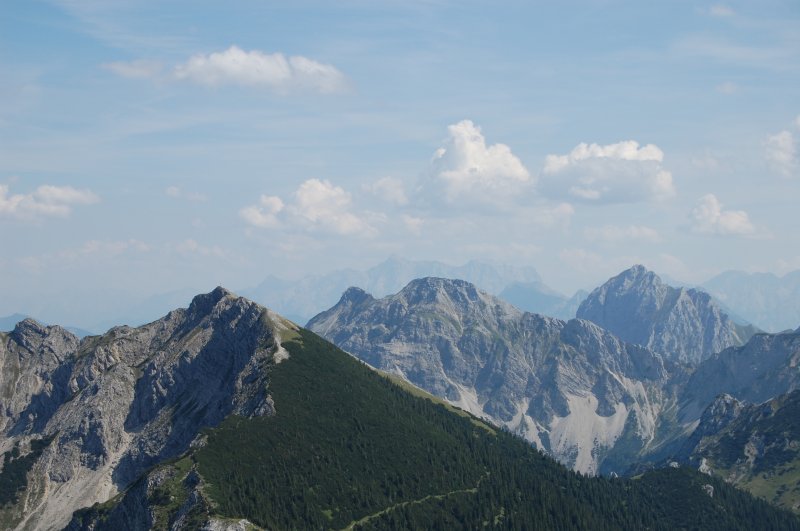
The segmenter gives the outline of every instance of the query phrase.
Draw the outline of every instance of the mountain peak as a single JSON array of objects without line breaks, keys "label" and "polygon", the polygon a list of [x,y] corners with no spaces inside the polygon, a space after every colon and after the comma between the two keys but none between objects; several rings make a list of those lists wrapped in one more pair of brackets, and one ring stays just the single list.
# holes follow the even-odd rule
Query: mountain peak
[{"label": "mountain peak", "polygon": [[373,299],[372,295],[362,289],[358,287],[353,286],[348,288],[342,295],[340,299],[340,304],[357,304],[365,300],[369,300]]},{"label": "mountain peak", "polygon": [[196,295],[193,299],[189,307],[190,312],[197,313],[197,312],[206,313],[209,311],[221,301],[229,297],[236,297],[235,294],[223,287],[217,286],[215,289],[208,293]]},{"label": "mountain peak", "polygon": [[32,318],[26,317],[17,323],[13,331],[14,335],[21,335],[29,333],[35,333],[41,335],[46,334],[47,330],[47,326],[46,326]]},{"label": "mountain peak", "polygon": [[635,283],[644,283],[655,286],[664,284],[662,280],[655,272],[651,271],[641,264],[636,264],[621,273],[609,281],[610,282],[616,279],[624,280]]},{"label": "mountain peak", "polygon": [[610,331],[624,340],[647,347],[674,361],[696,363],[727,347],[743,344],[752,334],[747,328],[736,324],[729,317],[708,294],[693,289],[675,288],[664,283],[658,275],[641,265],[635,265],[610,279],[593,291],[579,307],[576,316],[594,322]]}]

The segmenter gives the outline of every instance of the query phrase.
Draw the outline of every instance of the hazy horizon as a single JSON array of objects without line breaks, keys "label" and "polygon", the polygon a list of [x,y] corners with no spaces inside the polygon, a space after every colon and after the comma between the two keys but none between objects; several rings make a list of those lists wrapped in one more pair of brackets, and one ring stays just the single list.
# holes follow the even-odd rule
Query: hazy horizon
[{"label": "hazy horizon", "polygon": [[92,306],[112,314],[116,303],[174,292],[207,291],[219,284],[235,290],[257,285],[266,277],[296,278],[347,268],[365,270],[393,255],[458,265],[474,260],[537,268],[545,284],[567,295],[598,284],[636,263],[683,282],[699,283],[727,270],[783,274],[800,268],[800,36],[800,8],[794,2],[673,2],[653,6],[630,1],[594,1],[548,4],[429,1],[246,3],[54,0],[11,3],[0,20],[0,203],[0,316],[40,308],[67,315]]}]

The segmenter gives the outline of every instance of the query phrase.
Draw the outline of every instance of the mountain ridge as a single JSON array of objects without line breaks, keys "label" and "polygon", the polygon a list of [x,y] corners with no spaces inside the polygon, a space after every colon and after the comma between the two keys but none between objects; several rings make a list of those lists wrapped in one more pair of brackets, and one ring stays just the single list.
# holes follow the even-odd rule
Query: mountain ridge
[{"label": "mountain ridge", "polygon": [[655,438],[657,413],[675,399],[662,358],[646,349],[623,342],[591,322],[580,320],[563,321],[522,311],[464,281],[428,278],[412,281],[398,293],[378,300],[358,288],[346,291],[337,305],[311,320],[307,326],[372,366],[401,376],[429,392],[519,434],[578,470],[596,472],[617,438],[634,433],[631,451],[638,452]]}]

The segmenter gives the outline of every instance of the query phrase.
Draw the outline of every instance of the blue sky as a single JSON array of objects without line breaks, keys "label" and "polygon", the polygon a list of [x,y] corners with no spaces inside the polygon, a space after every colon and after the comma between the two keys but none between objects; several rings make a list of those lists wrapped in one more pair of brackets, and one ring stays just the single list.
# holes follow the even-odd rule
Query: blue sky
[{"label": "blue sky", "polygon": [[290,278],[345,267],[365,269],[392,254],[459,264],[474,258],[537,267],[545,282],[566,293],[594,285],[636,262],[686,282],[700,282],[728,268],[782,273],[800,268],[800,10],[798,2],[504,2],[392,1],[294,2],[16,1],[6,2],[0,22],[0,179],[0,313],[29,312],[50,320],[81,322],[84,311],[109,312],[133,299],[179,289],[206,291],[219,283],[234,289],[255,285],[269,274]]}]

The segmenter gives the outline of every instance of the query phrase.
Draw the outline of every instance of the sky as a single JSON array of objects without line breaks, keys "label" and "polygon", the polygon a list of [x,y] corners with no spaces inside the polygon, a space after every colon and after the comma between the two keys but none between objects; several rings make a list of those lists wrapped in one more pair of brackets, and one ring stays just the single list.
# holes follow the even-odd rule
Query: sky
[{"label": "sky", "polygon": [[698,283],[729,269],[784,273],[800,268],[800,9],[796,1],[734,2],[559,2],[410,0],[317,2],[297,1],[8,0],[0,20],[0,315],[19,312],[66,324],[86,322],[87,315],[110,314],[133,301],[178,290],[208,291],[218,284],[236,290],[256,285],[269,275],[292,279],[342,268],[367,269],[391,255],[460,264],[472,259],[536,267],[546,284],[567,294],[597,285],[636,262],[682,282]]}]

